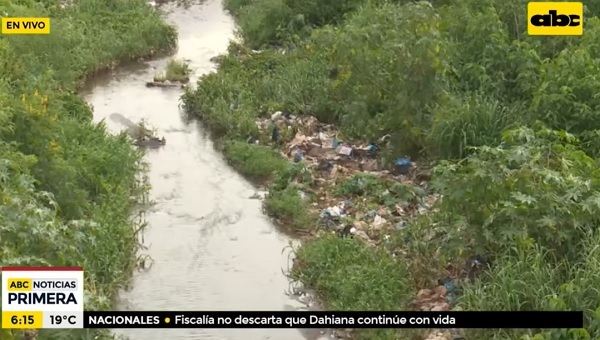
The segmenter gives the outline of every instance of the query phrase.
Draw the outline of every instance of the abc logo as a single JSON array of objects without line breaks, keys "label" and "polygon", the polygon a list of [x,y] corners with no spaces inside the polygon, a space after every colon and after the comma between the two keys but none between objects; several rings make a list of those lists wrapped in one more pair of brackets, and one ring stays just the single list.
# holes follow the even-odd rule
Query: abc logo
[{"label": "abc logo", "polygon": [[538,27],[548,27],[557,26],[561,27],[568,26],[578,26],[581,24],[580,20],[581,16],[574,14],[568,15],[562,14],[558,14],[556,10],[550,10],[548,15],[543,15],[539,14],[531,17],[531,24]]},{"label": "abc logo", "polygon": [[561,2],[557,3],[551,2],[530,2],[528,5],[528,35],[583,35],[583,7],[582,3],[572,2]]}]

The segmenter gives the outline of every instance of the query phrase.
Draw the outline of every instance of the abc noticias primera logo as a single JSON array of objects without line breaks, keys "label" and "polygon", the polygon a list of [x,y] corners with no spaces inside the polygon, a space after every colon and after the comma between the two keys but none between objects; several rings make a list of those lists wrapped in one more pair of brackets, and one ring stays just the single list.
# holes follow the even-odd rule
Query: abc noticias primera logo
[{"label": "abc noticias primera logo", "polygon": [[2,34],[50,34],[50,18],[25,18],[3,17],[2,20]]},{"label": "abc noticias primera logo", "polygon": [[529,2],[527,11],[528,23],[528,34],[531,35],[561,36],[574,35],[583,35],[583,2]]}]

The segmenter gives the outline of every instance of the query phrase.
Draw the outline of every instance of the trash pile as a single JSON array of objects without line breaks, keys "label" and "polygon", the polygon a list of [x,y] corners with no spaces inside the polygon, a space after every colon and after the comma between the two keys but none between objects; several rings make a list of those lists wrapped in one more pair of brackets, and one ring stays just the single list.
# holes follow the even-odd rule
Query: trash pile
[{"label": "trash pile", "polygon": [[[331,192],[340,182],[360,173],[369,174],[421,189],[425,193],[430,175],[407,157],[396,158],[391,167],[386,169],[381,163],[378,153],[385,149],[390,141],[390,136],[386,135],[371,143],[354,143],[342,140],[338,129],[332,125],[320,123],[315,116],[298,116],[277,111],[268,118],[258,118],[255,125],[265,134],[270,136],[271,142],[282,145],[282,154],[293,163],[304,163],[312,172],[314,184],[311,189],[318,199],[312,205],[319,217],[321,230],[333,232],[342,237],[359,237],[373,245],[389,240],[392,230],[401,231],[407,229],[410,218],[418,214],[423,214],[430,210],[439,198],[437,194],[424,194],[418,197],[417,203],[399,202],[394,205],[380,206],[376,209],[366,203],[366,198],[352,200],[335,197]],[[411,304],[415,311],[449,311],[457,299],[459,292],[455,283],[450,278],[438,280],[438,285],[433,289],[421,289]],[[431,332],[426,340],[441,340],[462,339],[455,331],[442,329]],[[259,143],[259,138],[250,137],[247,143]],[[386,190],[377,195],[393,195]],[[306,192],[300,191],[299,196],[305,196]],[[359,187],[365,183],[355,183]],[[353,177],[359,182],[361,178]]]},{"label": "trash pile", "polygon": [[[451,310],[458,297],[459,290],[454,281],[449,278],[439,279],[437,283],[439,285],[432,289],[421,289],[418,293],[416,298],[411,302],[411,306],[414,310],[421,311],[447,311]],[[437,329],[429,333],[425,340],[463,340],[464,338],[460,333],[460,329]]]},{"label": "trash pile", "polygon": [[[334,168],[341,167],[354,171],[380,171],[376,157],[379,146],[375,143],[357,146],[349,144],[338,139],[339,132],[335,126],[328,124],[320,124],[314,116],[305,116],[299,117],[279,111],[272,115],[270,119],[257,120],[257,126],[264,131],[272,127],[271,136],[271,141],[278,142],[281,137],[281,129],[292,130],[296,131],[294,138],[285,146],[284,155],[293,161],[297,163],[303,160],[318,166],[319,170],[331,171],[335,174]],[[407,174],[412,165],[409,159],[401,158],[398,162],[397,170],[399,174]],[[387,142],[390,136],[384,136],[379,140],[378,144]]]},{"label": "trash pile", "polygon": [[[416,213],[424,213],[437,201],[437,196],[426,196],[417,207],[409,207],[397,204],[395,209],[381,208],[364,213],[364,204],[360,202],[344,201],[331,197],[329,190],[342,180],[358,173],[366,173],[404,183],[426,188],[428,178],[417,171],[417,165],[409,159],[404,157],[397,158],[390,170],[384,169],[378,158],[378,153],[388,145],[391,136],[387,135],[372,143],[355,144],[340,139],[338,129],[333,125],[320,123],[315,116],[298,116],[277,111],[268,118],[260,118],[256,120],[257,128],[269,136],[272,142],[282,145],[282,155],[294,163],[302,163],[312,170],[315,182],[316,194],[320,199],[312,205],[320,216],[321,225],[341,236],[355,235],[373,243],[376,234],[387,228],[394,228],[399,231],[407,228],[406,218]],[[247,143],[259,143],[259,138],[249,137]],[[344,225],[344,221],[349,219],[354,221]]]},{"label": "trash pile", "polygon": [[447,311],[451,309],[451,305],[454,304],[458,296],[458,290],[456,285],[450,278],[446,278],[438,280],[438,286],[433,289],[423,289],[418,292],[417,298],[412,301],[411,304],[416,310],[423,311]]}]

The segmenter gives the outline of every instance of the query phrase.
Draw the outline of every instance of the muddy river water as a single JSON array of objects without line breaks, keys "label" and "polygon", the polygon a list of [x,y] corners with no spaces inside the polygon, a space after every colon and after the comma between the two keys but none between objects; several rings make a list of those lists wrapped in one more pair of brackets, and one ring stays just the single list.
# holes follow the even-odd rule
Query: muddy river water
[{"label": "muddy river water", "polygon": [[[145,119],[167,142],[163,148],[148,151],[146,158],[150,164],[149,179],[152,186],[150,197],[155,203],[145,217],[149,225],[144,234],[144,246],[149,247],[141,252],[152,257],[153,263],[151,269],[135,274],[131,290],[122,294],[119,308],[123,310],[298,310],[305,306],[286,294],[289,282],[282,272],[288,265],[288,255],[282,252],[289,242],[261,213],[259,200],[249,199],[256,191],[247,181],[228,167],[199,123],[186,123],[178,107],[181,89],[146,88],[144,83],[163,70],[168,59],[162,59],[122,67],[90,81],[82,95],[94,108],[95,121],[105,120],[109,129],[116,132],[125,128],[107,117],[115,112],[135,122]],[[219,0],[209,0],[186,8],[170,5],[165,7],[167,20],[179,29],[179,48],[175,58],[188,60],[195,73],[193,81],[200,75],[215,70],[209,59],[225,51],[234,33],[234,21],[223,9]],[[119,332],[133,339],[317,339],[319,331],[308,333],[293,329],[227,330],[223,329],[141,330]]]}]

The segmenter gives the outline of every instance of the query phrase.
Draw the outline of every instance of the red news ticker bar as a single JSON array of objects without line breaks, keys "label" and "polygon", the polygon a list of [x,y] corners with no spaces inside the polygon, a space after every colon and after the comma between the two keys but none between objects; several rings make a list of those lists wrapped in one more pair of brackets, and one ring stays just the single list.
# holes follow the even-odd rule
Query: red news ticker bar
[{"label": "red news ticker bar", "polygon": [[30,267],[8,267],[4,266],[3,268],[2,266],[2,271],[83,271],[83,267],[44,267],[40,266]]}]

